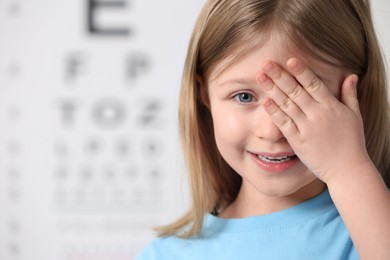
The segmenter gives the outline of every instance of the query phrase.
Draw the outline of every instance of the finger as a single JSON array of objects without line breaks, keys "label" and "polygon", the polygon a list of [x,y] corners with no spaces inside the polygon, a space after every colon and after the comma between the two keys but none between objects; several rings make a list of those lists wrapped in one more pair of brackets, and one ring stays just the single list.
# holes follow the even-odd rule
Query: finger
[{"label": "finger", "polygon": [[256,79],[258,83],[265,92],[268,97],[271,98],[282,111],[296,122],[298,122],[303,117],[307,117],[304,113],[295,103],[292,99],[288,96],[276,85],[274,83],[265,73],[262,72],[258,74]]},{"label": "finger", "polygon": [[[263,69],[265,72],[280,89],[295,103],[299,106],[302,111],[305,111],[305,107],[306,108],[310,109],[310,106],[313,105],[313,100],[312,98],[290,73],[286,71],[277,64],[271,61],[268,61],[264,64]],[[281,102],[276,102],[279,104]]]},{"label": "finger", "polygon": [[313,71],[299,62],[299,60],[295,58],[292,58],[287,61],[287,67],[289,71],[312,98],[319,103],[324,103],[328,102],[330,98],[335,98],[323,82],[315,75]]},{"label": "finger", "polygon": [[300,133],[298,128],[292,119],[288,116],[274,103],[272,99],[268,98],[263,102],[263,106],[265,110],[270,116],[272,120],[275,124],[280,130],[287,139],[288,139]]},{"label": "finger", "polygon": [[360,113],[359,102],[357,98],[357,86],[358,76],[353,74],[353,75],[348,76],[344,81],[341,88],[341,99],[342,103],[352,110],[356,115],[360,116]]}]

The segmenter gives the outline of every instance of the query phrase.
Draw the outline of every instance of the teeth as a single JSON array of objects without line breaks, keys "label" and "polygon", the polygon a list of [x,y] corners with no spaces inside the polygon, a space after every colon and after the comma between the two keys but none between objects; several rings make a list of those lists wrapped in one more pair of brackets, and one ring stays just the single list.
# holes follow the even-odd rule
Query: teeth
[{"label": "teeth", "polygon": [[280,163],[289,161],[295,158],[295,154],[294,156],[288,156],[274,157],[270,157],[262,155],[258,155],[258,158],[264,161],[274,163]]}]

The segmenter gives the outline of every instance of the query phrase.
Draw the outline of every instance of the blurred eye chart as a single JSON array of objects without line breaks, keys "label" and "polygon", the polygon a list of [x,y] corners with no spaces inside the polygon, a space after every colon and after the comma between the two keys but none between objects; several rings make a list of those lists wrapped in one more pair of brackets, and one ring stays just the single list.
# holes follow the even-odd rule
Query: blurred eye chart
[{"label": "blurred eye chart", "polygon": [[[194,22],[205,0],[0,0],[0,260],[131,260],[138,251],[154,237],[151,227],[171,221],[186,209],[189,200],[177,129],[177,100],[185,56]],[[390,15],[390,3],[383,0],[373,0],[373,7],[381,42],[390,43],[390,37],[385,28]]]},{"label": "blurred eye chart", "polygon": [[114,260],[131,259],[153,236],[152,227],[166,222],[184,210],[186,199],[182,197],[184,173],[177,132],[177,99],[186,50],[192,28],[203,1],[161,0],[0,0],[0,260]]}]

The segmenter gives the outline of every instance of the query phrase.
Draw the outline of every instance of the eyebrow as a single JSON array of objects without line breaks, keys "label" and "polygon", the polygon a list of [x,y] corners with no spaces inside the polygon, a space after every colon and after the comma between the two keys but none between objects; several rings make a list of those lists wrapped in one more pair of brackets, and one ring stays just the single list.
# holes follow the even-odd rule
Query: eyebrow
[{"label": "eyebrow", "polygon": [[[217,86],[223,86],[231,84],[236,84],[250,86],[257,86],[258,82],[257,84],[256,78],[250,77],[239,77],[241,78],[237,78],[227,79],[228,80],[221,82],[223,83],[217,83]],[[322,81],[325,83],[335,83],[335,72],[330,70],[325,70],[328,72],[323,73],[325,72],[318,73],[313,71],[316,77],[317,77]]]},{"label": "eyebrow", "polygon": [[250,85],[257,85],[257,83],[256,79],[247,77],[242,77],[244,78],[239,78],[229,79],[223,82],[218,84],[218,86],[222,86],[230,84]]}]

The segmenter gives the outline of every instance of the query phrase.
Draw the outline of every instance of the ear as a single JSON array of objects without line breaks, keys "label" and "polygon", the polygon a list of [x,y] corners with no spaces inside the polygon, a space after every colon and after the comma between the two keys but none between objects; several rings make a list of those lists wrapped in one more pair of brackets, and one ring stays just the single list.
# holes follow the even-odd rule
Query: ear
[{"label": "ear", "polygon": [[203,105],[205,105],[209,110],[210,108],[210,104],[208,90],[207,86],[199,75],[197,75],[196,78],[196,83],[199,89],[200,100]]}]

